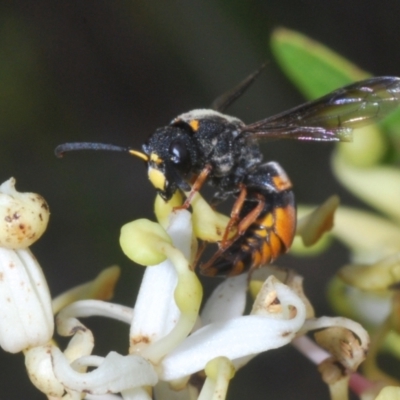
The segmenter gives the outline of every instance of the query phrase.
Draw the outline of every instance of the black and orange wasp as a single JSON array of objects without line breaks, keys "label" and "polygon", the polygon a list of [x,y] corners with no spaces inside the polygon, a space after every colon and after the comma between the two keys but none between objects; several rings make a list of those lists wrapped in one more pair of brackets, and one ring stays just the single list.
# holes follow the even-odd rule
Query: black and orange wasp
[{"label": "black and orange wasp", "polygon": [[[247,125],[238,118],[221,113],[245,91],[260,73],[262,66],[233,89],[216,99],[211,109],[196,109],[179,115],[167,125],[156,130],[143,145],[141,152],[130,148],[98,143],[68,143],[58,146],[55,151],[58,157],[71,150],[106,150],[127,152],[144,160],[147,166],[149,179],[161,197],[167,202],[177,190],[189,192],[182,208],[188,208],[195,193],[207,182],[217,188],[213,201],[222,201],[231,196],[235,198],[229,224],[217,251],[208,262],[200,266],[201,273],[210,276],[232,276],[257,268],[274,260],[290,248],[296,230],[296,207],[291,181],[281,166],[276,162],[264,162],[259,146],[259,140],[278,139],[291,139],[311,141],[350,141],[353,129],[378,121],[395,109],[400,104],[400,78],[388,76],[370,78],[338,89],[322,97],[268,118]],[[228,239],[228,234],[234,226],[237,232],[234,238]]]}]

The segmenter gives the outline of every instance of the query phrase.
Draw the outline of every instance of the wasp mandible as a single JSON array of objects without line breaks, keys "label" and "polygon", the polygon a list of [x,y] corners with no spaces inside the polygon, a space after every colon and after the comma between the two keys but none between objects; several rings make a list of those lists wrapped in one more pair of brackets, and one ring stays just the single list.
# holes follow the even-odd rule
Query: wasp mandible
[{"label": "wasp mandible", "polygon": [[[230,221],[218,250],[208,262],[200,266],[201,274],[212,276],[232,276],[257,268],[274,260],[290,248],[296,230],[296,207],[291,181],[281,166],[276,162],[264,162],[259,146],[259,140],[278,139],[291,139],[313,141],[350,141],[353,129],[375,122],[394,110],[400,104],[400,78],[387,76],[373,78],[354,83],[334,91],[316,100],[311,101],[282,113],[247,125],[238,118],[221,113],[244,92],[261,72],[262,66],[232,90],[217,98],[211,109],[197,109],[179,115],[166,126],[157,129],[143,145],[141,151],[130,148],[98,143],[68,143],[58,146],[55,151],[59,157],[65,152],[75,150],[106,150],[127,152],[144,160],[148,169],[148,177],[160,196],[167,202],[178,189],[189,193],[182,207],[188,208],[195,193],[207,182],[217,188],[213,200],[221,201],[231,196],[235,198]],[[237,236],[228,240],[229,230],[236,226]]]}]

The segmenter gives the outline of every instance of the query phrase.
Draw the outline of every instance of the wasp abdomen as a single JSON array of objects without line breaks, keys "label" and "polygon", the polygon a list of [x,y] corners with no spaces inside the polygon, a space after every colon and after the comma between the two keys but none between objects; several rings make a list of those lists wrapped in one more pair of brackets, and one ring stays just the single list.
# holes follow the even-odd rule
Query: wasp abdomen
[{"label": "wasp abdomen", "polygon": [[254,174],[249,174],[246,180],[246,186],[249,190],[239,215],[239,221],[245,218],[254,210],[261,198],[265,206],[246,231],[235,240],[227,249],[222,252],[209,264],[202,268],[202,274],[212,276],[233,276],[269,263],[288,250],[292,243],[296,227],[296,214],[295,201],[291,183],[283,169],[277,163],[271,162],[260,166]]}]

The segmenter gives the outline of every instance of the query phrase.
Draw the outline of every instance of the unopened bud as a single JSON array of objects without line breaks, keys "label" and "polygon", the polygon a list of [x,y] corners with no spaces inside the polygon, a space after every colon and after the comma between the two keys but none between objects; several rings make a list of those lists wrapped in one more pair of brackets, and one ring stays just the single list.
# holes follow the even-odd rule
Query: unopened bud
[{"label": "unopened bud", "polygon": [[20,193],[15,190],[15,178],[11,178],[0,186],[0,247],[4,247],[12,249],[20,249],[29,247],[37,240],[38,240],[45,230],[47,226],[50,214],[48,205],[42,196],[34,193]]}]

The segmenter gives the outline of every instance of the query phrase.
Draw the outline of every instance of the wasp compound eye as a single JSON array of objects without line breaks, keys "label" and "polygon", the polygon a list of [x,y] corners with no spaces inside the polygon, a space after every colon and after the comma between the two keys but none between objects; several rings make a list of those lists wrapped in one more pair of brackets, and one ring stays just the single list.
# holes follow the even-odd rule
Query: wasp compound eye
[{"label": "wasp compound eye", "polygon": [[169,152],[171,157],[171,161],[175,164],[181,169],[187,169],[187,170],[191,168],[191,165],[190,154],[186,145],[186,143],[178,139],[172,141],[169,148]]}]

